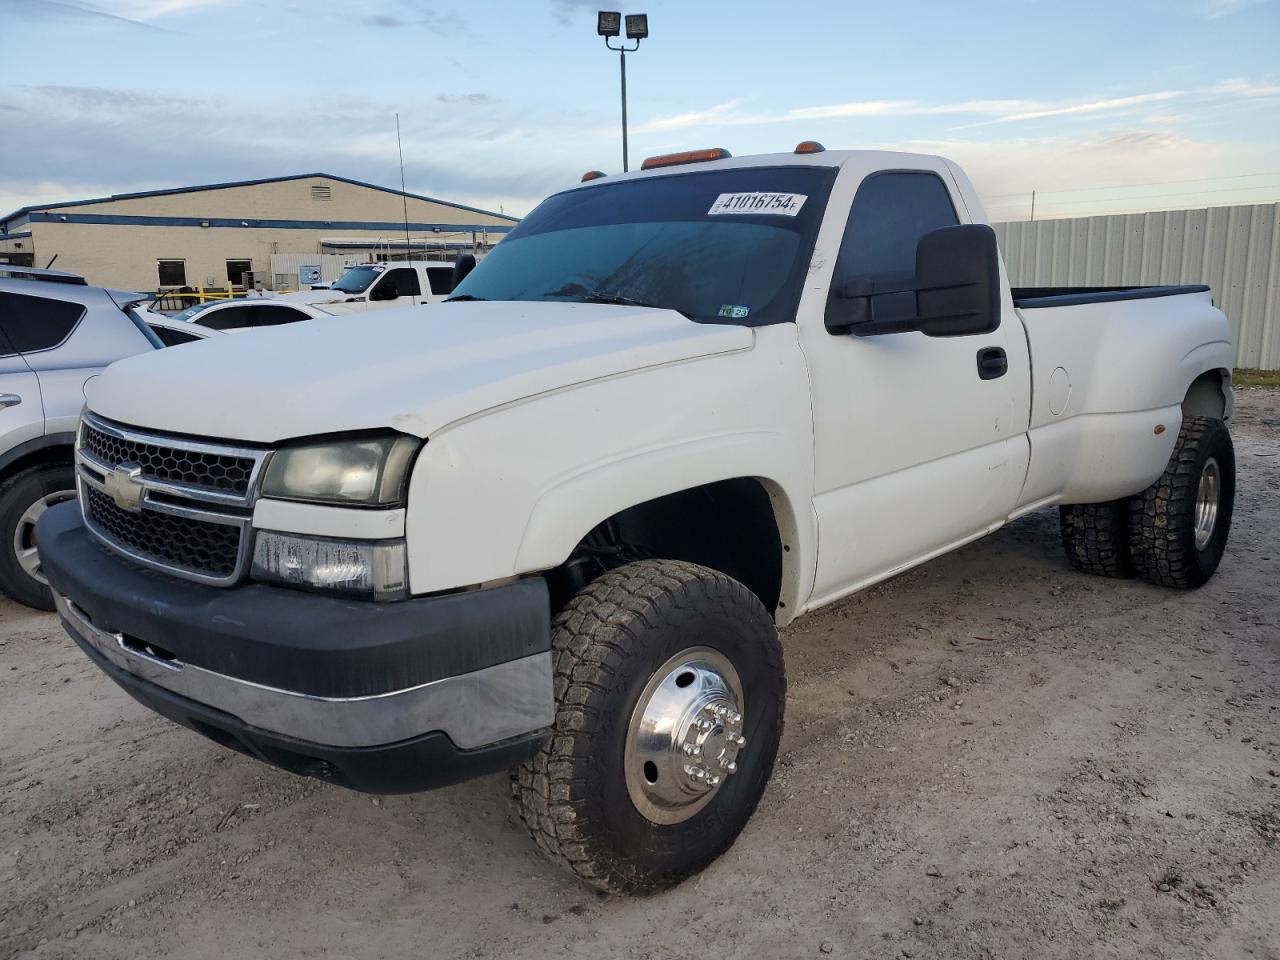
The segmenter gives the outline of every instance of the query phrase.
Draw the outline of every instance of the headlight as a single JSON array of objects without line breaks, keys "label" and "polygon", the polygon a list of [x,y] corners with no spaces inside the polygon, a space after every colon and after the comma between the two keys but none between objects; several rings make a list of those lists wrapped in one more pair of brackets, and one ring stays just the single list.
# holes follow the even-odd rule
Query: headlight
[{"label": "headlight", "polygon": [[254,580],[305,588],[336,591],[379,601],[404,599],[409,594],[404,540],[359,541],[323,539],[259,530],[256,535],[252,572]]},{"label": "headlight", "polygon": [[395,505],[403,502],[404,488],[413,456],[420,444],[417,439],[403,435],[388,435],[380,437],[285,447],[272,454],[262,483],[262,494],[267,497],[306,501],[368,506]]}]

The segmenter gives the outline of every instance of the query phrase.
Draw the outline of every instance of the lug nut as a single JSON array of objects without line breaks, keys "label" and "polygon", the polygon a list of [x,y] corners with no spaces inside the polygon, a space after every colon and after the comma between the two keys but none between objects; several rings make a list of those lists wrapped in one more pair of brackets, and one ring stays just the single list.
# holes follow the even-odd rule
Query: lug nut
[{"label": "lug nut", "polygon": [[722,759],[720,762],[721,767],[726,770],[730,774],[737,772],[737,766],[736,762]]},{"label": "lug nut", "polygon": [[746,738],[740,735],[735,735],[734,740],[739,747],[746,745]]}]

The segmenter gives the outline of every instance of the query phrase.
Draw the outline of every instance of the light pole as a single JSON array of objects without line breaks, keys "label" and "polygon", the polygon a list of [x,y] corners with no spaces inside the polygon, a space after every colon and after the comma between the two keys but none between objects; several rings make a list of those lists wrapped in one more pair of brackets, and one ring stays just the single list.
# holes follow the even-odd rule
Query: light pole
[{"label": "light pole", "polygon": [[599,11],[598,16],[597,34],[604,37],[607,47],[620,53],[622,125],[623,163],[624,172],[628,171],[628,145],[625,53],[637,51],[641,40],[648,37],[647,14],[626,15],[625,20],[626,38],[636,41],[633,47],[628,47],[622,42],[615,48],[610,42],[610,38],[618,37],[621,32],[623,18],[620,12],[612,11]]}]

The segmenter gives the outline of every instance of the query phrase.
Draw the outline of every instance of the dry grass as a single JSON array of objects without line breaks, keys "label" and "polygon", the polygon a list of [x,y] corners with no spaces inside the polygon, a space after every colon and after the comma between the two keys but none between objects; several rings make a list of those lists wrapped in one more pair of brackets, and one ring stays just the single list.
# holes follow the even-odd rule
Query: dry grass
[{"label": "dry grass", "polygon": [[1233,386],[1242,387],[1280,387],[1280,371],[1237,368],[1233,371],[1232,378]]}]

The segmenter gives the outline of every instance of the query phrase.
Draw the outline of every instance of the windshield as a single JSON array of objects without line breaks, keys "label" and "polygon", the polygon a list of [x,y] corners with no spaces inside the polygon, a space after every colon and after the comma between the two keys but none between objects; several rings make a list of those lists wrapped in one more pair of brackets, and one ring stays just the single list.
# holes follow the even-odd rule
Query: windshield
[{"label": "windshield", "polygon": [[173,315],[172,319],[179,321],[191,321],[195,315],[221,301],[215,301],[211,300],[191,306]]},{"label": "windshield", "polygon": [[338,280],[331,284],[329,289],[335,290],[351,294],[360,293],[366,290],[370,285],[385,269],[381,266],[358,266],[350,269]]},{"label": "windshield", "polygon": [[670,175],[573,190],[548,198],[526,218],[453,290],[453,298],[519,301],[603,302],[661,307],[676,310],[697,321],[755,325],[791,321],[835,168],[799,166],[746,168]]}]

